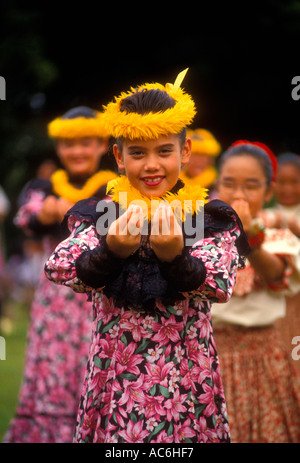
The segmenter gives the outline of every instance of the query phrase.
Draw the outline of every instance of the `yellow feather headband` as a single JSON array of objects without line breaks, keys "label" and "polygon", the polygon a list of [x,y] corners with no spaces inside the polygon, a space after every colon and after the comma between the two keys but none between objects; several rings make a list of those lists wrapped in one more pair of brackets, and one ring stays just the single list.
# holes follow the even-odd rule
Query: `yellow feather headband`
[{"label": "yellow feather headband", "polygon": [[[105,126],[112,136],[116,138],[122,137],[129,140],[140,139],[147,140],[152,139],[156,139],[160,136],[179,133],[187,126],[190,125],[196,113],[195,105],[190,95],[186,94],[180,87],[183,80],[188,69],[179,74],[176,79],[174,84],[168,83],[164,86],[158,83],[150,83],[139,86],[137,89],[132,88],[128,93],[123,92],[119,97],[115,97],[115,100],[104,107],[104,122]],[[136,91],[150,90],[152,89],[165,91],[176,102],[175,106],[164,111],[154,112],[150,112],[146,114],[130,113],[120,110],[122,100],[136,93]]]},{"label": "yellow feather headband", "polygon": [[221,150],[221,146],[211,133],[207,130],[203,129],[198,129],[194,130],[187,130],[187,136],[191,138],[192,142],[192,153],[197,154],[211,156],[217,156]]},{"label": "yellow feather headband", "polygon": [[54,120],[48,124],[48,135],[52,138],[81,138],[88,137],[107,138],[109,135],[108,131],[105,129],[103,121],[103,113],[96,112],[96,118],[86,118],[81,116],[71,119],[64,119],[60,117]]}]

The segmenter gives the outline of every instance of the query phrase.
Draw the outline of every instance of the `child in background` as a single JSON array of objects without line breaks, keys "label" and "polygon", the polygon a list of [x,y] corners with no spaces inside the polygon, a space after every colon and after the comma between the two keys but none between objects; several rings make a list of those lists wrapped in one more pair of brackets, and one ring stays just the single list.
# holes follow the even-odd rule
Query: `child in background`
[{"label": "child in background", "polygon": [[[278,158],[278,173],[275,188],[275,198],[276,202],[275,206],[264,210],[262,216],[266,225],[278,228],[288,228],[300,239],[300,156],[294,153],[283,153]],[[294,345],[293,341],[295,337],[300,336],[300,293],[290,296],[286,296],[287,305],[285,318],[277,323],[279,329],[289,352],[293,350]],[[297,356],[292,356],[296,368],[300,371],[300,362]]]},{"label": "child in background", "polygon": [[[112,222],[106,235],[99,236],[95,223],[102,217],[99,212],[87,217],[88,202],[82,201],[68,212],[67,217],[72,231],[70,237],[59,245],[46,264],[45,269],[51,281],[71,287],[77,291],[92,291],[94,314],[94,328],[87,373],[79,410],[75,442],[165,443],[176,442],[229,442],[230,437],[219,367],[210,318],[210,307],[212,302],[226,301],[230,298],[237,268],[244,263],[244,254],[248,245],[238,218],[231,207],[220,201],[211,202],[204,206],[204,237],[185,247],[185,228],[179,224],[170,205],[173,200],[177,201],[176,215],[182,219],[184,215],[184,200],[191,200],[193,218],[203,212],[196,209],[196,200],[204,199],[207,192],[199,185],[191,188],[178,180],[181,166],[188,163],[191,152],[191,141],[186,136],[185,128],[192,120],[195,114],[194,101],[180,88],[182,77],[181,73],[173,84],[145,84],[123,94],[107,106],[104,115],[108,127],[118,142],[113,147],[117,165],[127,173],[108,185],[109,205],[119,212],[117,219]],[[156,200],[156,209],[150,214],[150,200]],[[127,193],[128,208],[122,196]]]},{"label": "child in background", "polygon": [[241,140],[233,144],[221,157],[219,178],[217,184],[218,197],[231,205],[239,215],[248,238],[251,249],[245,269],[238,271],[236,283],[231,300],[225,304],[214,305],[212,309],[212,317],[217,347],[219,351],[221,370],[231,429],[232,441],[241,443],[258,442],[268,443],[300,442],[300,382],[292,364],[290,353],[286,351],[276,327],[275,322],[285,316],[285,294],[289,292],[294,293],[300,290],[299,262],[300,242],[288,229],[281,230],[265,228],[258,218],[264,204],[272,198],[277,168],[276,158],[266,146],[257,142],[253,143]]},{"label": "child in background", "polygon": [[300,156],[294,153],[285,153],[278,156],[278,173],[274,191],[276,203],[274,207],[265,209],[261,215],[266,225],[267,226],[275,228],[285,228],[287,227],[300,239]]},{"label": "child in background", "polygon": [[[16,414],[10,425],[5,437],[5,442],[16,443],[50,443],[71,442],[73,437],[79,400],[91,337],[92,317],[92,308],[85,295],[75,293],[68,288],[51,284],[41,268],[40,282],[35,294],[31,310],[24,373]],[[58,157],[64,167],[55,171],[49,179],[39,177],[28,183],[21,197],[22,203],[16,218],[16,224],[23,229],[29,237],[43,237],[45,255],[49,255],[60,240],[67,236],[61,227],[61,220],[68,209],[80,199],[95,196],[95,202],[104,197],[107,182],[117,176],[112,172],[98,171],[100,161],[107,148],[107,133],[103,126],[100,113],[86,107],[75,107],[49,124],[49,136],[54,138]]]},{"label": "child in background", "polygon": [[201,185],[206,188],[211,189],[217,179],[217,170],[215,166],[215,160],[221,150],[221,146],[212,134],[208,130],[202,129],[191,130],[187,130],[187,136],[192,140],[192,154],[189,162],[182,170],[180,177],[185,184],[196,185]]}]

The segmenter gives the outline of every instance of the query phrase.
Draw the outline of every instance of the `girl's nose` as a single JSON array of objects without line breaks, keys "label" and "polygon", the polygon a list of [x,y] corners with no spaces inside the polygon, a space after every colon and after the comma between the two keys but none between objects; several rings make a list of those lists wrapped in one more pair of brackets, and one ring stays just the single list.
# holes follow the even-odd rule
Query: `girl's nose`
[{"label": "girl's nose", "polygon": [[159,165],[158,161],[157,156],[147,156],[144,168],[145,168],[146,171],[154,171],[159,169]]},{"label": "girl's nose", "polygon": [[243,186],[244,185],[237,184],[234,189],[232,196],[234,200],[243,199],[247,199],[247,195]]}]

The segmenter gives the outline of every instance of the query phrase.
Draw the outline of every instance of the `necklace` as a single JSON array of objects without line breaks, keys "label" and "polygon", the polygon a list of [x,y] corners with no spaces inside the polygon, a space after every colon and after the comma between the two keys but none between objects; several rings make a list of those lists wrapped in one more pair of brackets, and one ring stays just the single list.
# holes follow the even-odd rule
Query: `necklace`
[{"label": "necklace", "polygon": [[215,168],[211,166],[206,169],[201,173],[195,177],[191,178],[186,175],[184,171],[183,170],[180,174],[180,178],[185,184],[189,184],[194,186],[198,184],[199,184],[205,187],[208,187],[214,183],[217,177],[217,172]]},{"label": "necklace", "polygon": [[69,181],[68,173],[63,169],[59,169],[51,175],[51,180],[53,188],[54,193],[63,198],[73,203],[78,201],[82,199],[86,199],[90,197],[102,186],[106,184],[113,179],[116,178],[116,174],[111,171],[101,171],[96,173],[89,178],[85,183],[83,187],[79,189],[74,187]]},{"label": "necklace", "polygon": [[174,209],[174,215],[183,221],[185,221],[187,214],[193,214],[198,213],[205,203],[208,190],[199,185],[185,185],[176,192],[168,192],[160,197],[148,197],[144,195],[138,190],[132,186],[127,177],[122,175],[108,183],[107,188],[107,194],[112,200],[120,205],[122,209],[126,210],[130,204],[135,204],[140,205],[143,211],[144,218],[149,221],[154,214],[155,211],[161,202],[169,203]]}]

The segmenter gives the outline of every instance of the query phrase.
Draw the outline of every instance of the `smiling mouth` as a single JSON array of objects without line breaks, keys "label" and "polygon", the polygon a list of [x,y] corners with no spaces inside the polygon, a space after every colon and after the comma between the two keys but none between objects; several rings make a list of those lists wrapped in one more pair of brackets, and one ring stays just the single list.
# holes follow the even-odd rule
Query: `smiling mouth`
[{"label": "smiling mouth", "polygon": [[147,186],[155,186],[159,184],[163,181],[165,177],[163,176],[157,176],[155,177],[145,177],[141,179]]}]

